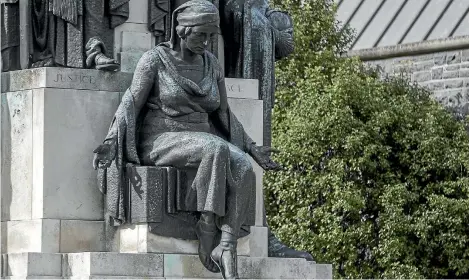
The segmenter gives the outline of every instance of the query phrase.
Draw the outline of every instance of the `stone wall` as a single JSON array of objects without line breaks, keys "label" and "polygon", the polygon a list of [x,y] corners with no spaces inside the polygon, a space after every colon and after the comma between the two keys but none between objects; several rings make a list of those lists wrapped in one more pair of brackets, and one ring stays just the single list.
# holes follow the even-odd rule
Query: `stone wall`
[{"label": "stone wall", "polygon": [[417,55],[413,55],[402,57],[369,61],[365,62],[370,65],[378,65],[383,69],[385,73],[393,75],[402,75],[411,81],[427,88],[433,92],[433,97],[444,105],[455,110],[459,115],[469,115],[469,48],[460,50],[438,52],[427,54]]}]

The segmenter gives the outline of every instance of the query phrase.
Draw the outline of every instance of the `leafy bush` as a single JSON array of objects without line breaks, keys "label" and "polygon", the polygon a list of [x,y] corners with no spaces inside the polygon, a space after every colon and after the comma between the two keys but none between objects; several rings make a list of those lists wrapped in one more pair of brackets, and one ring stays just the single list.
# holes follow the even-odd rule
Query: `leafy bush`
[{"label": "leafy bush", "polygon": [[264,178],[269,223],[278,236],[289,245],[311,252],[318,262],[334,264],[334,278],[469,278],[469,138],[462,122],[455,120],[451,114],[430,97],[429,92],[400,78],[382,80],[377,72],[366,69],[358,60],[338,58],[337,53],[346,48],[351,36],[348,30],[340,31],[334,19],[334,6],[327,0],[311,0],[304,3],[289,0],[276,4],[289,11],[295,20],[296,52],[291,58],[278,64],[276,102],[273,127],[273,145],[283,151],[275,157],[286,169],[280,172],[267,174]]}]

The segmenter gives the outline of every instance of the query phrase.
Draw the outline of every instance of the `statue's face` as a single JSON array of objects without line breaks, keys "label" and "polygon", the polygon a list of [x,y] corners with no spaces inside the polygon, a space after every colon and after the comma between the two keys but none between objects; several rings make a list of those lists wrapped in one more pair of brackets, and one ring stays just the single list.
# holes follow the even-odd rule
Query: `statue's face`
[{"label": "statue's face", "polygon": [[208,46],[218,33],[218,28],[211,26],[197,26],[192,28],[192,30],[188,36],[184,39],[188,49],[197,54],[203,54],[205,50],[206,50]]}]

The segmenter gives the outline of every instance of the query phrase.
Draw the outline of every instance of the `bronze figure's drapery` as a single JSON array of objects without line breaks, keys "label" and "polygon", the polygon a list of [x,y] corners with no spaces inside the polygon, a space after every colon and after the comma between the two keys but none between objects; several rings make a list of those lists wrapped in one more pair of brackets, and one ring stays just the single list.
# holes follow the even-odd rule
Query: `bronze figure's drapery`
[{"label": "bronze figure's drapery", "polygon": [[1,14],[2,18],[1,27],[1,45],[2,67],[2,72],[7,71],[18,70],[20,67],[20,54],[19,47],[20,43],[19,6],[18,0],[1,0]]},{"label": "bronze figure's drapery", "polygon": [[170,31],[171,5],[173,1],[167,0],[148,0],[149,7],[148,11],[148,28],[151,33],[156,37],[156,43],[158,44],[165,41],[169,41]]},{"label": "bronze figure's drapery", "polygon": [[293,50],[293,26],[290,17],[283,12],[270,8],[267,0],[233,0],[231,1],[220,1],[220,9],[222,17],[221,25],[224,36],[225,71],[226,77],[238,78],[259,79],[259,98],[264,101],[264,145],[271,146],[271,112],[274,102],[275,80],[275,60],[288,56]]},{"label": "bronze figure's drapery", "polygon": [[[31,67],[52,66],[62,66],[78,68],[88,68],[99,65],[109,65],[113,68],[112,52],[114,41],[114,28],[127,20],[129,12],[129,0],[34,0],[30,2],[31,16],[31,42],[30,47]],[[103,55],[95,56],[95,61],[86,61],[87,57],[86,52],[93,48]],[[88,44],[92,40],[100,40],[102,47],[96,48],[96,44]]]}]

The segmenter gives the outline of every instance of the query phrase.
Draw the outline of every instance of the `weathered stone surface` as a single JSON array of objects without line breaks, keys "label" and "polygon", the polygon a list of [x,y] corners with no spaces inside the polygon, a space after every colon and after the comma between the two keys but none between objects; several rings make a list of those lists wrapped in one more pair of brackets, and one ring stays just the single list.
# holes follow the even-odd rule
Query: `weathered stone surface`
[{"label": "weathered stone surface", "polygon": [[464,78],[465,78],[469,77],[469,69],[463,69],[459,71],[459,77]]},{"label": "weathered stone surface", "polygon": [[449,79],[458,78],[459,76],[459,71],[444,71],[442,77],[444,79]]},{"label": "weathered stone surface", "polygon": [[443,75],[443,71],[444,71],[443,67],[440,67],[432,69],[432,79],[435,80],[442,79]]},{"label": "weathered stone surface", "polygon": [[131,74],[120,72],[114,72],[85,69],[79,69],[52,67],[40,68],[16,71],[10,72],[10,76],[9,85],[6,87],[11,91],[17,91],[29,89],[49,87],[52,88],[75,89],[97,90],[104,91],[125,91],[130,84],[132,78]]},{"label": "weathered stone surface", "polygon": [[[240,122],[242,123],[245,130],[257,144],[262,145],[263,141],[263,101],[259,100],[245,99],[229,98],[228,101],[231,108]],[[255,218],[255,226],[262,226],[263,222],[262,212],[263,210],[263,192],[262,183],[263,171],[261,167],[251,159],[256,177],[256,202],[254,211],[256,211]]]},{"label": "weathered stone surface", "polygon": [[251,257],[268,257],[268,228],[266,227],[254,226],[251,227],[251,232],[249,236],[249,240],[250,254]]},{"label": "weathered stone surface", "polygon": [[[139,251],[140,240],[139,239],[139,229],[140,225],[132,224],[127,224],[119,227],[117,235],[114,239],[118,243],[114,251],[124,253],[138,253]],[[141,226],[147,226],[146,224]]]},{"label": "weathered stone surface", "polygon": [[[197,279],[204,278],[221,279],[221,273],[211,273],[203,267],[197,255],[169,254],[145,254],[97,252],[84,252],[80,253],[59,254],[37,253],[7,254],[3,256],[6,260],[6,276],[12,279],[45,279],[62,277],[66,279],[153,279],[174,278]],[[300,259],[238,257],[238,271],[241,279],[332,279],[332,265],[317,264]]]},{"label": "weathered stone surface", "polygon": [[444,89],[444,81],[440,80],[438,81],[434,81],[424,82],[420,84],[425,87],[432,91],[435,90],[439,90]]},{"label": "weathered stone surface", "polygon": [[105,135],[119,102],[119,93],[64,89],[37,89],[33,98],[38,104],[43,103],[43,108],[39,108],[35,117],[38,122],[37,133],[37,138],[43,140],[43,145],[34,151],[34,170],[42,171],[38,179],[34,181],[33,202],[34,207],[33,218],[48,218],[94,220],[103,220],[103,198],[97,186],[96,172],[91,166],[93,155],[92,151],[101,142]]},{"label": "weathered stone surface", "polygon": [[452,71],[459,70],[461,68],[461,64],[450,64],[452,65],[448,65],[444,66],[444,69],[447,71]]},{"label": "weathered stone surface", "polygon": [[258,92],[259,84],[258,80],[254,79],[243,79],[225,78],[226,89],[228,97],[234,98],[253,99],[259,99],[259,94]]},{"label": "weathered stone surface", "polygon": [[229,98],[228,101],[230,107],[238,119],[243,125],[244,128],[250,137],[260,145],[262,144],[262,140],[263,136],[262,132],[263,122],[263,102],[260,100],[245,99]]},{"label": "weathered stone surface", "polygon": [[[114,29],[114,56],[117,57],[117,54],[122,51],[122,32],[134,32],[147,33],[148,31],[148,25],[145,23],[137,23],[127,22],[123,24],[118,26]],[[152,36],[152,41],[150,45],[155,46],[156,41],[154,36]],[[146,2],[147,1],[135,0],[136,1]]]},{"label": "weathered stone surface", "polygon": [[35,219],[37,220],[14,221],[2,222],[2,228],[5,227],[6,234],[2,234],[2,244],[6,245],[5,253],[39,252],[48,253],[59,253],[60,227],[60,221],[51,219]]},{"label": "weathered stone surface", "polygon": [[132,73],[134,72],[139,60],[143,54],[144,52],[135,51],[133,52],[122,52],[118,55],[120,56],[121,70],[123,72]]},{"label": "weathered stone surface", "polygon": [[433,60],[426,60],[428,61],[416,62],[413,66],[414,71],[420,71],[431,70],[434,65],[435,65]]},{"label": "weathered stone surface", "polygon": [[456,51],[454,52],[450,52],[446,54],[446,64],[456,64],[461,62],[461,51]]},{"label": "weathered stone surface", "polygon": [[436,65],[442,65],[446,64],[447,57],[446,53],[437,53],[439,54],[435,54],[434,59],[435,66]]},{"label": "weathered stone surface", "polygon": [[147,1],[137,0],[130,0],[129,7],[129,17],[126,22],[129,23],[142,23],[146,24],[148,21],[148,3]]},{"label": "weathered stone surface", "polygon": [[332,270],[332,265],[330,264],[316,264],[316,279],[333,279]]},{"label": "weathered stone surface", "polygon": [[417,82],[421,82],[428,81],[432,79],[432,73],[429,71],[423,71],[419,72],[414,72],[412,76],[413,81]]},{"label": "weathered stone surface", "polygon": [[[152,47],[152,42],[151,33],[145,32],[129,32],[126,31],[122,32],[122,44],[121,51],[124,52],[133,52],[137,51],[144,52],[150,50]],[[142,1],[140,2],[144,2],[146,1]]]},{"label": "weathered stone surface", "polygon": [[460,68],[469,68],[469,62],[464,62],[460,64]]},{"label": "weathered stone surface", "polygon": [[460,117],[463,117],[469,115],[469,92],[467,89],[459,88],[460,89],[445,90],[437,91],[433,94],[433,98],[435,98],[439,103],[448,108],[454,113]]},{"label": "weathered stone surface", "polygon": [[[250,158],[253,168],[254,171],[256,175],[256,187],[255,214],[255,226],[263,226],[263,220],[264,202],[263,183],[262,185],[263,177],[263,169],[251,158]],[[261,143],[263,142],[259,142],[257,143]]]},{"label": "weathered stone surface", "polygon": [[73,253],[64,255],[62,270],[63,272],[63,276],[69,277],[98,276],[119,276],[142,277],[163,277],[163,256],[159,254],[138,254],[128,253],[124,254],[118,253],[90,252],[85,253]]},{"label": "weathered stone surface", "polygon": [[[198,242],[194,240],[186,240],[156,235],[149,232],[147,224],[139,224],[135,225],[127,225],[120,228],[120,246],[119,251],[126,253],[158,253],[181,254],[197,254],[198,250]],[[250,255],[250,241],[251,235],[242,238],[238,240],[238,255],[246,256]]]},{"label": "weathered stone surface", "polygon": [[6,272],[6,276],[62,276],[62,268],[61,264],[62,256],[61,254],[43,253],[13,253],[8,255],[8,263]]},{"label": "weathered stone surface", "polygon": [[60,253],[81,252],[87,252],[104,251],[105,240],[104,231],[104,221],[93,221],[71,220],[61,220],[60,229]]},{"label": "weathered stone surface", "polygon": [[444,88],[449,89],[459,88],[463,87],[464,81],[464,79],[451,79],[449,80],[445,80],[444,84]]},{"label": "weathered stone surface", "polygon": [[[271,258],[260,258],[238,257],[238,272],[241,279],[314,279],[316,274],[316,267],[314,263],[310,263],[303,259]],[[164,277],[173,278],[183,278],[187,277],[194,278],[221,278],[219,274],[212,273],[204,268],[197,255],[188,255],[164,254]]]},{"label": "weathered stone surface", "polygon": [[8,276],[4,278],[7,279],[15,280],[32,279],[46,279],[44,280],[53,279],[64,279],[63,277],[59,276]]},{"label": "weathered stone surface", "polygon": [[2,176],[1,180],[2,186],[2,199],[1,221],[31,219],[31,205],[32,179],[33,175],[32,170],[33,155],[32,113],[33,101],[31,90],[24,90],[26,91],[10,92],[2,95],[1,121],[2,163]]}]

